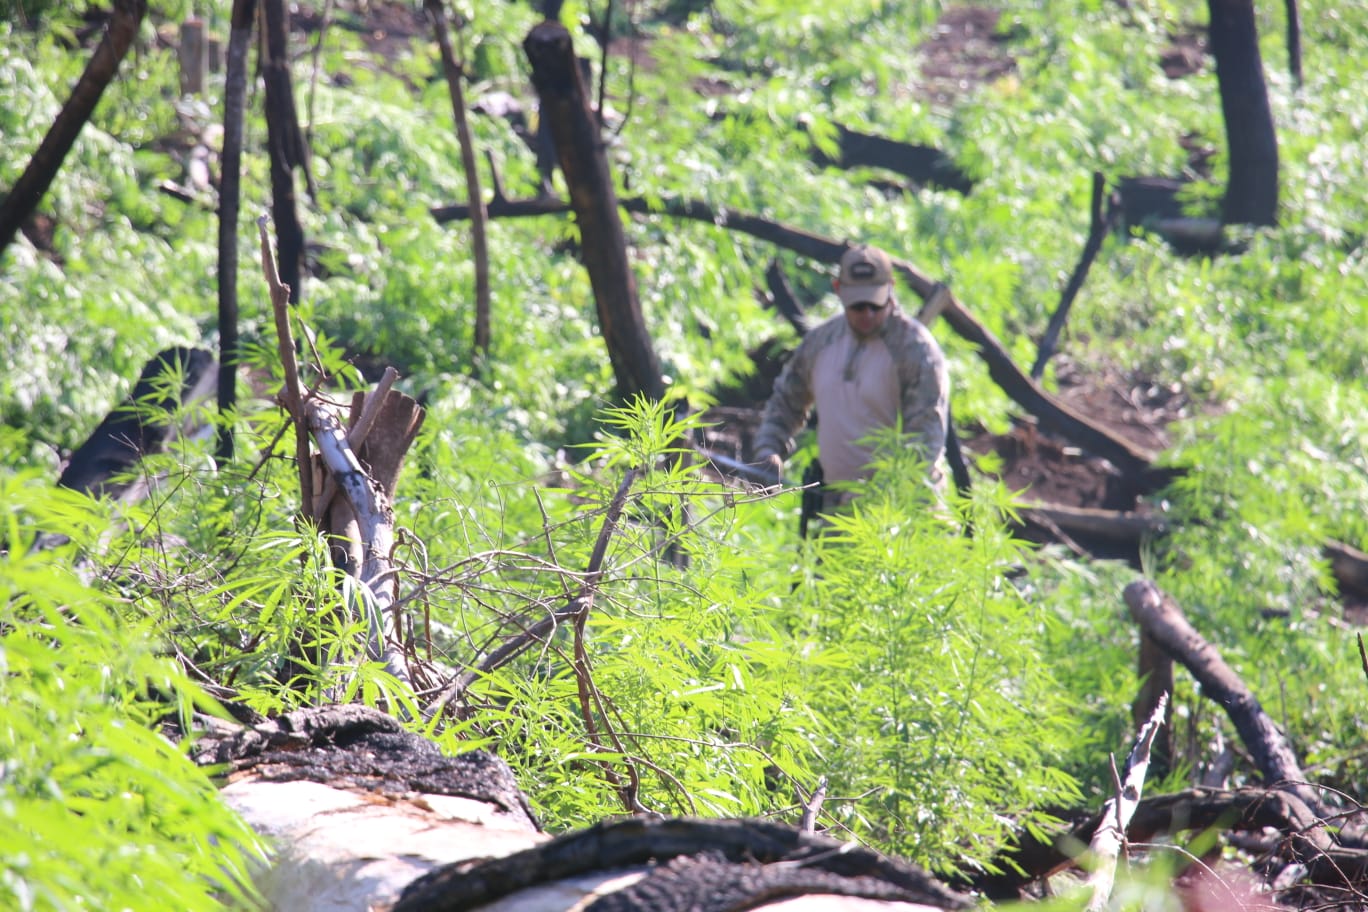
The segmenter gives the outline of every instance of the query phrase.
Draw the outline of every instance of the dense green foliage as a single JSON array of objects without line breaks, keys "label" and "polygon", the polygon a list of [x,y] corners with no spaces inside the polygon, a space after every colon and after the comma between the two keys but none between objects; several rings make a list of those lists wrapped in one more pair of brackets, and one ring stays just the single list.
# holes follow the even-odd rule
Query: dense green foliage
[{"label": "dense green foliage", "polygon": [[[474,271],[465,224],[434,225],[428,208],[462,200],[465,186],[441,67],[425,31],[389,61],[367,53],[359,16],[340,5],[336,23],[294,71],[319,193],[300,207],[315,267],[298,310],[343,387],[362,382],[340,353],[397,366],[430,413],[399,487],[400,560],[425,683],[434,685],[579,591],[610,502],[632,472],[628,509],[611,532],[590,620],[472,684],[460,722],[442,718],[423,729],[450,751],[488,745],[507,758],[548,826],[559,830],[638,806],[669,813],[786,816],[826,777],[823,825],[946,870],[986,863],[1017,824],[1036,825],[1048,805],[1099,803],[1129,738],[1135,638],[1119,596],[1134,570],[1024,545],[1006,532],[1014,498],[982,475],[972,498],[935,506],[896,451],[852,513],[816,543],[796,539],[796,495],[757,498],[719,487],[670,457],[680,426],[659,404],[618,408],[571,222],[549,216],[490,224],[494,346],[478,380],[471,374]],[[280,382],[254,220],[270,199],[258,89],[250,95],[239,285],[258,398],[243,404],[236,462],[215,467],[203,442],[187,441],[145,469],[159,479],[146,503],[113,509],[41,492],[150,356],[170,344],[214,344],[217,225],[210,200],[187,204],[157,189],[181,175],[180,141],[221,120],[222,75],[203,99],[179,98],[174,55],[153,32],[186,9],[156,2],[144,35],[40,208],[54,223],[50,251],[20,239],[0,260],[0,355],[0,509],[6,520],[0,570],[0,906],[129,905],[135,872],[165,892],[154,907],[199,907],[233,883],[253,849],[194,768],[148,726],[201,700],[187,668],[264,712],[341,697],[412,711],[424,703],[367,660],[322,540],[294,523],[298,494],[289,436],[268,397]],[[1026,367],[1087,233],[1089,173],[1178,175],[1189,165],[1181,138],[1216,149],[1207,200],[1221,194],[1224,138],[1213,70],[1167,80],[1156,61],[1201,5],[1004,0],[1001,25],[1015,71],[943,98],[917,88],[941,3],[679,0],[635,5],[648,62],[609,58],[610,152],[619,185],[650,199],[695,198],[835,238],[869,238],[946,282]],[[1281,4],[1261,4],[1259,27],[1282,160],[1280,228],[1237,232],[1238,254],[1183,258],[1141,231],[1108,239],[1072,314],[1063,348],[1081,373],[1113,371],[1184,392],[1194,403],[1162,460],[1189,471],[1153,501],[1173,530],[1148,544],[1147,569],[1274,712],[1316,777],[1363,799],[1363,677],[1320,547],[1328,538],[1368,547],[1368,283],[1364,283],[1368,14],[1355,5],[1303,2],[1306,83],[1295,87],[1286,72]],[[807,301],[829,289],[830,268],[720,228],[650,216],[626,225],[643,306],[676,399],[698,407],[749,370],[748,350],[793,333],[755,300],[766,263],[776,256]],[[36,27],[0,26],[0,187],[12,186],[84,64],[70,15],[25,2]],[[973,192],[887,190],[872,175],[813,164],[837,124],[943,148],[977,181]],[[535,20],[530,4],[483,4],[462,33],[471,103],[500,90],[530,100],[520,40]],[[1014,411],[969,346],[938,324],[955,379],[953,410],[961,425],[1002,430]],[[531,153],[503,119],[473,117],[483,184],[531,197],[538,178]],[[1173,786],[1185,781],[1227,721],[1180,678]],[[64,549],[29,553],[38,527],[72,536]],[[598,66],[577,3],[563,14]],[[228,2],[195,5],[222,34]],[[299,638],[321,647],[310,662],[298,657]]]}]

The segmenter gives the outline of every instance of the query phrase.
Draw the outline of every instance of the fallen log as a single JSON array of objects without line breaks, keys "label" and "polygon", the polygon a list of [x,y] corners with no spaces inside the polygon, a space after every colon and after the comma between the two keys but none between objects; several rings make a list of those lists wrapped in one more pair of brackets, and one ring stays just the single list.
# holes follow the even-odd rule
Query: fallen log
[{"label": "fallen log", "polygon": [[1353,546],[1341,542],[1330,540],[1323,547],[1323,552],[1330,564],[1331,571],[1338,584],[1341,595],[1352,594],[1362,598],[1368,598],[1368,555]]},{"label": "fallen log", "polygon": [[973,180],[944,152],[933,147],[902,142],[885,137],[854,130],[836,123],[836,157],[830,156],[814,145],[813,160],[820,164],[846,169],[858,167],[875,167],[894,172],[908,178],[919,185],[949,190],[967,195],[973,189]]},{"label": "fallen log", "polygon": [[393,718],[361,705],[301,709],[252,726],[234,726],[202,716],[189,756],[198,764],[218,770],[225,780],[220,796],[258,833],[271,842],[273,853],[257,874],[257,885],[271,908],[301,912],[367,912],[396,900],[406,885],[425,872],[454,861],[518,851],[545,839],[509,769],[497,756],[478,750],[452,757],[442,755],[432,743],[403,729]]},{"label": "fallen log", "polygon": [[[870,850],[769,821],[744,819],[708,820],[689,818],[652,819],[637,817],[588,827],[504,858],[473,864],[457,863],[425,875],[409,886],[391,912],[455,912],[480,908],[521,891],[595,871],[619,871],[627,880],[612,897],[594,904],[593,909],[651,912],[715,912],[769,907],[768,901],[800,896],[825,897],[830,901],[803,907],[810,909],[850,908],[832,897],[859,897],[884,901],[881,910],[970,909],[972,900],[951,890],[915,866],[887,858]],[[528,908],[523,902],[500,908]]]},{"label": "fallen log", "polygon": [[221,796],[274,847],[269,863],[258,872],[257,886],[273,908],[304,912],[368,912],[373,909],[414,912],[479,908],[528,912],[569,912],[573,909],[715,912],[759,908],[776,910],[916,912],[969,908],[973,903],[917,867],[863,848],[772,821],[632,818],[606,822],[551,839],[542,833],[506,764],[481,749],[450,757],[382,712],[348,704],[299,710],[248,726],[198,716],[190,756],[197,764],[219,770],[225,781]]},{"label": "fallen log", "polygon": [[1137,550],[1147,537],[1165,533],[1170,526],[1165,518],[1129,511],[1118,511],[1039,502],[1023,502],[1020,512],[1023,520],[1058,529],[1075,538],[1084,538],[1114,546]]}]

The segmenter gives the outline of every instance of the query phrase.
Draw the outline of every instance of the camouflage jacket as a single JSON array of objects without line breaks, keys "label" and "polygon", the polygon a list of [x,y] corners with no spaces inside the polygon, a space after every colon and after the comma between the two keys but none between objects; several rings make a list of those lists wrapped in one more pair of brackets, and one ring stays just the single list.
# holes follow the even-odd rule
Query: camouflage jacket
[{"label": "camouflage jacket", "polygon": [[758,459],[773,453],[787,459],[794,447],[793,436],[802,428],[814,406],[818,414],[817,435],[819,454],[827,482],[854,480],[865,476],[873,445],[863,439],[877,429],[897,426],[899,421],[910,445],[916,446],[931,469],[933,482],[940,486],[947,429],[949,378],[943,353],[929,330],[895,304],[879,332],[863,340],[850,330],[844,313],[838,313],[807,334],[775,382],[753,445]]}]

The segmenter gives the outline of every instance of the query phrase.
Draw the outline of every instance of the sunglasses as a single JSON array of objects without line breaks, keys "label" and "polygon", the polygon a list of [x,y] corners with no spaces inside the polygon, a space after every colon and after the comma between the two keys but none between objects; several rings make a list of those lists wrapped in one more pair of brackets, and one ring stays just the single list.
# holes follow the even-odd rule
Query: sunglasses
[{"label": "sunglasses", "polygon": [[886,304],[878,305],[866,301],[864,302],[858,302],[847,306],[847,309],[856,312],[868,312],[877,313],[882,311],[887,306]]}]

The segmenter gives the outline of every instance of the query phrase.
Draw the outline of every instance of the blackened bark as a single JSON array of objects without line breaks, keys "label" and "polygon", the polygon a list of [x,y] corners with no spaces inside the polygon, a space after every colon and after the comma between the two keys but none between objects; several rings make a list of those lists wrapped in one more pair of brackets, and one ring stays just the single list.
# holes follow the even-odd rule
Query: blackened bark
[{"label": "blackened bark", "polygon": [[234,438],[230,418],[236,403],[236,375],[239,353],[237,281],[238,223],[240,208],[240,172],[245,113],[246,79],[246,60],[256,8],[256,0],[234,0],[227,57],[224,105],[224,134],[220,185],[217,277],[218,283],[219,371],[218,406],[221,422],[218,431],[216,456],[222,463],[232,459],[234,449]]},{"label": "blackened bark", "polygon": [[1291,745],[1264,710],[1259,701],[1214,647],[1192,627],[1177,604],[1150,581],[1142,579],[1129,584],[1124,591],[1124,600],[1142,632],[1167,654],[1185,666],[1201,686],[1203,694],[1223,709],[1237,730],[1269,787],[1284,790],[1300,799],[1321,817],[1331,816],[1316,789],[1308,784]]},{"label": "blackened bark", "polygon": [[290,72],[288,48],[288,12],[284,0],[263,0],[263,69],[272,192],[272,215],[276,231],[278,268],[281,282],[288,287],[291,304],[300,300],[304,247],[303,229],[298,217],[294,178],[294,168],[307,168],[307,157],[299,125]]},{"label": "blackened bark", "polygon": [[1090,229],[1083,251],[1061,297],[1059,305],[1050,320],[1039,346],[1037,359],[1031,371],[1032,379],[1038,381],[1042,378],[1046,365],[1055,352],[1059,336],[1067,320],[1073,302],[1081,288],[1111,226],[1104,210],[1105,180],[1101,172],[1093,172],[1090,211]]},{"label": "blackened bark", "polygon": [[[1173,471],[1153,468],[1154,455],[1089,419],[1043,389],[1012,361],[1004,346],[952,294],[906,261],[893,258],[894,269],[924,301],[932,301],[939,288],[946,297],[940,314],[959,336],[977,347],[993,378],[1010,398],[1040,419],[1041,427],[1062,435],[1107,460],[1128,475],[1134,476],[1138,490],[1154,490],[1171,480]],[[670,216],[706,222],[764,240],[805,257],[835,264],[846,248],[845,243],[758,216],[719,209],[697,200],[626,198],[618,202],[627,212]],[[491,218],[547,215],[568,210],[561,200],[496,200],[487,206]],[[468,206],[458,205],[432,210],[439,224],[468,217]]]},{"label": "blackened bark", "polygon": [[147,11],[147,0],[114,0],[112,17],[109,27],[63,107],[21,176],[0,206],[0,255],[5,250],[46,193],[84,126],[92,115],[104,91],[115,76],[119,66],[136,36]]},{"label": "blackened bark", "polygon": [[595,296],[599,320],[620,396],[625,401],[639,394],[652,399],[662,398],[665,388],[657,357],[646,329],[626,249],[624,230],[604,148],[568,31],[559,22],[547,21],[532,28],[523,44],[532,67],[532,80],[539,96],[541,117],[549,123],[581,236],[583,258]]},{"label": "blackened bark", "polygon": [[1286,0],[1285,4],[1287,15],[1287,38],[1289,61],[1289,69],[1295,88],[1300,89],[1303,85],[1301,33],[1299,10],[1297,0]]},{"label": "blackened bark", "polygon": [[1229,178],[1223,205],[1223,221],[1228,224],[1276,225],[1278,194],[1278,158],[1277,141],[1263,72],[1252,0],[1208,0],[1210,15],[1210,44],[1215,60],[1228,146]]},{"label": "blackened bark", "polygon": [[[165,350],[147,363],[127,399],[109,413],[95,431],[74,453],[59,478],[57,485],[98,497],[120,498],[130,486],[122,477],[145,456],[162,451],[178,432],[175,416],[178,409],[211,393],[216,374],[212,355],[204,350],[179,347]],[[167,384],[173,378],[180,381],[173,386]]]},{"label": "blackened bark", "polygon": [[921,185],[950,190],[966,195],[972,190],[973,182],[945,153],[935,148],[901,142],[881,136],[859,132],[837,124],[838,156],[834,160],[818,149],[814,155],[816,162],[846,169],[860,166],[877,167],[900,174]]}]

